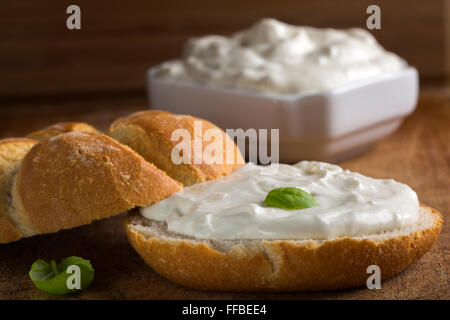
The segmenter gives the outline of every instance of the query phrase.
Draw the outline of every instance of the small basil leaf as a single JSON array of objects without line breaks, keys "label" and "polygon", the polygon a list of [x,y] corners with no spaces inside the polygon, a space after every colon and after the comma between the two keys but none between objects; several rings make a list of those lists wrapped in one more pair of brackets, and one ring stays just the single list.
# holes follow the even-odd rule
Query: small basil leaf
[{"label": "small basil leaf", "polygon": [[[32,266],[29,275],[36,287],[43,291],[48,293],[61,295],[62,294],[67,294],[80,291],[85,289],[92,283],[94,276],[94,270],[91,265],[89,260],[87,260],[77,257],[70,257],[63,260],[60,264],[56,265],[54,260],[49,264],[42,260],[37,260]],[[67,273],[67,268],[72,265],[77,265],[80,269],[80,289],[68,289],[67,281],[74,273]]]},{"label": "small basil leaf", "polygon": [[55,276],[52,266],[44,261],[39,259],[39,260],[35,261],[33,264],[29,273],[30,277],[34,280],[43,281],[49,280]]},{"label": "small basil leaf", "polygon": [[89,260],[86,260],[82,258],[74,256],[64,259],[57,267],[66,271],[68,267],[72,265],[76,265],[80,267],[81,277],[81,290],[83,290],[87,288],[92,282],[94,278],[94,270]]},{"label": "small basil leaf", "polygon": [[309,193],[301,189],[292,187],[281,187],[283,188],[272,189],[267,195],[264,201],[264,204],[271,207],[275,207],[290,210],[303,209],[312,207],[318,205],[316,199]]},{"label": "small basil leaf", "polygon": [[36,287],[41,290],[48,293],[58,295],[62,295],[71,293],[73,290],[68,289],[67,284],[66,285],[67,280],[70,275],[65,273],[61,273],[46,281],[33,280],[33,281]]}]

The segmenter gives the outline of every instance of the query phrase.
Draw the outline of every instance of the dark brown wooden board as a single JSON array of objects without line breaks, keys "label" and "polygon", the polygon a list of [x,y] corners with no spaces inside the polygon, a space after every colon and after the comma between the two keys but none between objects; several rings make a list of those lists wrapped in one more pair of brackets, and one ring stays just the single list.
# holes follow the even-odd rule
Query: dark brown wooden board
[{"label": "dark brown wooden board", "polygon": [[[449,278],[450,240],[450,196],[450,92],[440,90],[423,94],[417,111],[409,117],[398,131],[377,144],[364,155],[340,163],[343,167],[379,178],[392,178],[408,184],[417,191],[421,201],[441,211],[444,216],[445,223],[439,239],[425,256],[398,275],[382,283],[382,289],[375,291],[363,288],[341,291],[310,293],[245,294],[196,291],[176,285],[159,276],[141,260],[126,240],[121,223],[122,215],[96,222],[90,225],[47,235],[38,236],[5,245],[0,245],[0,299],[47,299],[51,298],[90,299],[255,299],[263,298],[288,299],[450,299]],[[137,98],[80,100],[63,99],[50,103],[32,101],[21,105],[10,105],[0,109],[0,137],[18,136],[56,121],[69,120],[87,121],[103,130],[115,118],[146,107],[144,95]],[[71,255],[77,255],[91,260],[95,270],[95,279],[91,287],[82,294],[60,297],[51,296],[36,289],[28,276],[29,267],[37,258],[58,260]]]},{"label": "dark brown wooden board", "polygon": [[[198,0],[194,1],[176,0],[155,1],[141,0],[128,1],[90,0],[79,0],[75,3],[81,7],[81,30],[69,31],[66,27],[66,8],[75,2],[71,0],[47,0],[33,1],[1,0],[0,5],[0,19],[2,26],[0,30],[0,96],[20,96],[137,90],[143,90],[146,69],[163,61],[179,57],[184,43],[190,37],[211,34],[228,35],[250,25],[263,17],[274,17],[291,24],[341,28],[357,27],[366,28],[366,8],[375,2],[369,0],[324,0],[320,1],[294,0],[263,1],[259,0]],[[370,31],[385,48],[398,54],[419,70],[423,81],[441,80],[445,75],[444,69],[445,57],[449,56],[445,46],[445,29],[449,16],[444,14],[445,1],[402,0],[390,1],[376,1],[381,9],[381,30]]]}]

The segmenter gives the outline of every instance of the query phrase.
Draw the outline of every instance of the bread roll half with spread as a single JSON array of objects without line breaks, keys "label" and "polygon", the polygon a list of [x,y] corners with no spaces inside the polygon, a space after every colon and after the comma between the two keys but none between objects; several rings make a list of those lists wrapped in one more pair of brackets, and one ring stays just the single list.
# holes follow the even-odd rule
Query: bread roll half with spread
[{"label": "bread roll half with spread", "polygon": [[[237,146],[224,131],[208,121],[187,115],[180,115],[158,110],[152,110],[138,112],[117,120],[111,125],[108,134],[118,141],[130,147],[150,162],[154,164],[173,178],[187,186],[200,182],[211,180],[227,175],[245,163]],[[216,135],[222,148],[230,147],[232,161],[227,161],[225,149],[220,161],[215,161],[212,165],[202,160],[195,164],[195,157],[202,153],[213,140],[206,138],[208,131]],[[186,130],[189,141],[190,161],[181,163],[175,163],[172,158],[174,150],[180,142],[179,137],[173,135],[177,129]],[[196,149],[194,141],[197,137],[200,141],[199,150]]]},{"label": "bread roll half with spread", "polygon": [[[126,146],[102,134],[75,131],[58,135],[44,142],[36,144],[25,155],[13,180],[11,204],[0,224],[0,229],[7,225],[13,225],[17,232],[14,237],[8,237],[6,233],[0,232],[0,243],[3,243],[39,234],[49,233],[90,223],[95,220],[109,217],[139,206],[145,206],[163,199],[173,193],[182,189],[181,185]],[[14,172],[10,170],[7,174],[10,181]]]},{"label": "bread roll half with spread", "polygon": [[[326,163],[303,161],[295,165],[274,165],[266,167],[249,164],[218,180],[200,183],[189,187],[152,206],[142,208],[125,218],[124,223],[129,241],[147,264],[160,274],[181,285],[204,290],[237,291],[310,291],[340,289],[365,285],[373,266],[379,267],[381,279],[386,279],[399,272],[425,254],[436,240],[442,227],[443,221],[441,214],[435,210],[419,203],[416,193],[406,185],[395,181],[369,178]],[[265,203],[269,191],[278,190],[302,189],[315,199],[317,203],[294,209]],[[301,204],[303,198],[292,198],[292,193],[276,193],[272,201],[288,205],[293,201]]]}]

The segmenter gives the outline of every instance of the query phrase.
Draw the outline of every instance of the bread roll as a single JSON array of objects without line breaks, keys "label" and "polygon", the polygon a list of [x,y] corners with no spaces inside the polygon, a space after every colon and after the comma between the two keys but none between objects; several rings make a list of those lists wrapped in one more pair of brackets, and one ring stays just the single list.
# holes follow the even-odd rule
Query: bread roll
[{"label": "bread roll", "polygon": [[21,234],[20,231],[10,219],[9,215],[12,211],[11,189],[13,184],[13,179],[17,171],[22,160],[26,154],[38,141],[22,138],[12,138],[0,140],[0,243],[15,241],[21,238]]},{"label": "bread roll", "polygon": [[399,272],[425,254],[436,240],[442,227],[443,221],[441,214],[432,208],[421,206],[419,220],[416,225],[407,229],[358,237],[341,237],[329,240],[200,240],[169,232],[165,223],[146,219],[137,214],[132,214],[125,218],[124,223],[129,241],[146,263],[161,275],[178,284],[202,290],[227,291],[264,291],[268,292],[287,291],[311,291],[341,289],[365,285],[369,276],[366,272],[368,266],[375,265],[380,267],[382,280],[386,279]]},{"label": "bread roll", "polygon": [[[111,126],[108,133],[113,138],[122,143],[127,145],[144,157],[147,161],[151,162],[164,171],[171,177],[187,186],[200,182],[208,180],[212,180],[229,174],[236,168],[242,166],[244,163],[241,153],[235,144],[225,132],[208,121],[190,116],[173,114],[168,112],[155,110],[134,113],[127,117],[116,120]],[[194,127],[195,121],[201,122],[203,135],[208,129],[216,129],[222,138],[224,148],[223,153],[222,164],[209,164],[204,161],[200,164],[195,164],[191,155],[192,162],[188,164],[183,163],[179,164],[175,164],[172,160],[171,156],[173,148],[180,142],[172,140],[172,133],[177,129],[185,129],[189,132],[191,139],[191,154],[194,155],[194,145],[193,141],[195,136]],[[226,164],[226,140],[233,148],[232,152],[234,160],[231,164]],[[203,139],[202,144],[202,150],[206,150],[207,146],[212,142]]]},{"label": "bread roll", "polygon": [[9,216],[11,221],[18,228],[21,238],[38,234],[49,233],[90,223],[94,220],[105,218],[128,210],[136,206],[144,206],[165,198],[174,192],[181,190],[182,186],[129,148],[102,134],[75,131],[58,135],[34,146],[26,155],[14,180],[12,191],[13,212]]},{"label": "bread roll", "polygon": [[80,122],[61,122],[46,127],[40,130],[31,133],[27,135],[27,139],[28,138],[40,141],[45,141],[52,137],[60,134],[69,132],[73,131],[77,131],[95,133],[102,133],[90,125],[86,123]]}]

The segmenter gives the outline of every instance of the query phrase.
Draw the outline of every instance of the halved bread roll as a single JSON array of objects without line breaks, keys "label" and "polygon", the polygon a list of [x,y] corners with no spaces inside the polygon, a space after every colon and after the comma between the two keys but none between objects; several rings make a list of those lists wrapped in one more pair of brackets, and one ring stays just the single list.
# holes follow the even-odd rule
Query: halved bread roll
[{"label": "halved bread roll", "polygon": [[31,133],[26,136],[28,138],[40,141],[45,141],[52,137],[60,134],[69,132],[73,131],[77,131],[95,133],[102,133],[90,125],[86,123],[82,122],[61,122],[46,127],[40,130]]},{"label": "halved bread roll", "polygon": [[340,237],[329,240],[201,240],[169,232],[166,223],[145,219],[137,213],[129,215],[124,221],[125,228],[129,241],[146,263],[161,275],[178,284],[202,290],[235,291],[311,291],[350,288],[365,285],[369,276],[366,272],[368,266],[375,265],[380,267],[382,279],[386,279],[399,272],[422,256],[428,251],[439,235],[443,222],[441,214],[434,209],[421,205],[418,223],[407,229],[356,237]]},{"label": "halved bread roll", "polygon": [[9,218],[9,214],[12,210],[12,203],[11,190],[13,183],[14,177],[19,168],[20,163],[26,154],[38,141],[24,138],[11,138],[0,140],[0,243],[15,241],[21,238],[21,232]]},{"label": "halved bread roll", "polygon": [[[187,186],[200,182],[211,180],[228,175],[236,168],[241,166],[245,163],[239,150],[235,144],[225,132],[208,121],[191,116],[174,114],[168,112],[155,110],[137,112],[117,120],[111,125],[108,134],[118,141],[130,147],[142,156],[148,161],[151,162],[164,171],[171,177]],[[217,163],[209,164],[204,161],[199,164],[195,164],[193,160],[189,163],[175,164],[171,158],[173,148],[180,142],[172,140],[172,133],[177,129],[186,129],[191,138],[190,145],[191,154],[194,155],[194,145],[193,141],[196,134],[203,134],[210,129],[216,129],[222,140],[224,147],[227,142],[233,149],[233,163],[229,164],[226,163],[226,153],[224,150],[222,164]],[[194,127],[196,121],[201,122],[202,132],[195,132]],[[202,140],[202,151],[212,142],[211,141]]]},{"label": "halved bread roll", "polygon": [[[12,209],[9,213],[9,220],[18,230],[21,238],[39,234],[55,232],[59,230],[79,226],[126,211],[136,206],[144,206],[163,199],[175,192],[181,190],[182,186],[129,148],[102,134],[75,131],[58,135],[34,146],[23,159],[12,188]],[[0,239],[0,242],[8,242],[8,239]]]}]

